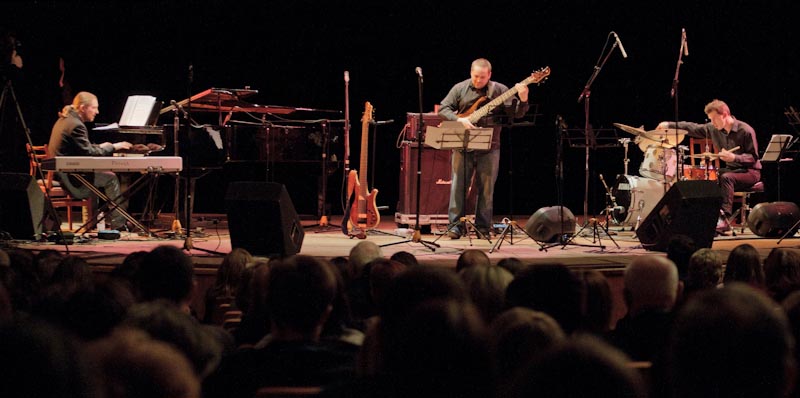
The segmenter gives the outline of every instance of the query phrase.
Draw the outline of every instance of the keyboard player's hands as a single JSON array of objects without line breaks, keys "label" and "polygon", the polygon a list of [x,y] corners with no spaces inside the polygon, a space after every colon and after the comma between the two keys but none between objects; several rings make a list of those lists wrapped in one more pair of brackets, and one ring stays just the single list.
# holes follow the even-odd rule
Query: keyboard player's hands
[{"label": "keyboard player's hands", "polygon": [[113,144],[114,150],[117,151],[124,150],[128,150],[132,148],[132,144],[128,142],[124,141],[120,142],[117,142]]}]

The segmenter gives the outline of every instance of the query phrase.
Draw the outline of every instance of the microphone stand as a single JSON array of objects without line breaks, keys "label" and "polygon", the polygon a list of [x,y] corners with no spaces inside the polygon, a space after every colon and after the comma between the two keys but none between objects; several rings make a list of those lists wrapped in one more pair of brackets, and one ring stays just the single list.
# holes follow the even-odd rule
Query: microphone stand
[{"label": "microphone stand", "polygon": [[424,118],[423,95],[423,79],[421,69],[417,68],[418,82],[418,94],[419,112],[417,133],[416,137],[418,146],[417,151],[417,164],[416,187],[416,206],[415,210],[416,214],[414,232],[411,238],[403,241],[386,244],[379,246],[382,247],[398,244],[411,242],[420,244],[431,251],[435,251],[440,245],[431,241],[422,240],[419,222],[420,218],[421,184],[422,168],[422,153],[424,149],[424,142],[423,138],[424,132]]},{"label": "microphone stand", "polygon": [[[590,107],[591,86],[597,77],[613,51],[617,46],[616,40],[612,46],[611,50],[606,53],[604,57],[602,51],[598,63],[594,66],[593,71],[580,95],[577,103],[584,102],[584,112],[585,122],[584,127],[585,149],[585,175],[584,212],[584,223],[581,229],[562,244],[562,250],[569,244],[590,247],[599,247],[602,251],[606,247],[600,242],[596,217],[588,219],[588,204],[590,147],[593,146],[589,138],[591,132],[589,123]],[[574,238],[590,225],[592,225],[593,235],[593,244],[597,240],[598,244],[586,245],[573,243]],[[606,46],[611,35],[610,32],[607,37]]]},{"label": "microphone stand", "polygon": [[[224,254],[212,250],[194,247],[191,235],[191,221],[193,202],[193,186],[191,172],[191,162],[192,158],[190,149],[186,154],[188,174],[185,181],[187,185],[184,206],[186,217],[186,236],[184,242],[183,249],[189,252],[193,250],[198,250],[215,255],[224,256]],[[193,65],[190,64],[188,69],[187,84],[187,96],[188,100],[186,110],[184,115],[187,120],[186,129],[187,140],[189,141],[189,148],[191,148],[191,131],[192,127],[191,116],[191,98],[193,78]],[[176,127],[175,132],[177,136],[177,128]]]},{"label": "microphone stand", "polygon": [[[674,101],[675,140],[676,144],[675,143],[676,148],[680,143],[678,140],[679,104],[679,97],[678,92],[680,67],[683,63],[682,58],[684,54],[688,55],[688,50],[686,47],[686,38],[685,29],[682,29],[681,39],[681,43],[671,90],[670,94]],[[676,173],[681,179],[684,175],[684,167],[685,163],[681,156],[677,156],[677,162]],[[668,183],[665,170],[664,174],[664,188],[666,193],[668,187]],[[664,166],[666,170],[667,165],[666,158],[666,148],[664,148]],[[706,145],[705,152],[708,152],[708,148]],[[706,166],[708,168],[708,162]]]},{"label": "microphone stand", "polygon": [[[32,164],[40,164],[33,149],[33,144],[30,130],[25,120],[13,87],[12,81],[9,77],[4,85],[0,99],[0,137],[5,124],[5,107],[7,99],[6,95],[10,95],[10,99],[14,102],[16,113],[24,132],[27,142],[29,148],[28,155]],[[61,219],[51,201],[50,190],[47,186],[43,171],[41,167],[36,167],[36,177],[43,182],[45,202],[45,207],[42,219],[36,221],[42,229],[44,234],[47,226],[46,218],[51,216],[56,225],[57,242],[63,243],[66,253],[70,254],[69,247],[70,243],[66,241],[64,233],[61,228]],[[41,236],[35,236],[33,237],[38,240]],[[72,211],[68,206],[67,211]]]}]

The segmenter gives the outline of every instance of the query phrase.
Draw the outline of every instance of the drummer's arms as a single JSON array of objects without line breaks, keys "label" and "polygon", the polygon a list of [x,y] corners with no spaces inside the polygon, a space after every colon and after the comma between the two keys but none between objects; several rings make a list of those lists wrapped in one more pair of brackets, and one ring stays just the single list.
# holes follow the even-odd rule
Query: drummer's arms
[{"label": "drummer's arms", "polygon": [[[710,137],[709,132],[710,134],[709,128],[710,124],[697,124],[699,123],[681,121],[677,123],[677,128],[679,129],[686,130],[688,136],[696,138],[703,138]],[[656,129],[671,129],[676,127],[676,122],[661,121],[663,122],[659,123]]]}]

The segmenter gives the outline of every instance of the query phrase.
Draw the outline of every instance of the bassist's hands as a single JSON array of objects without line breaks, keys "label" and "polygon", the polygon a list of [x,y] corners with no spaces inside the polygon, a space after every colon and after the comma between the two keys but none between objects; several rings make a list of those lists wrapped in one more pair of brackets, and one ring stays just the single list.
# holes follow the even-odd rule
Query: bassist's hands
[{"label": "bassist's hands", "polygon": [[529,89],[527,85],[521,83],[517,83],[515,86],[519,99],[523,102],[527,102],[528,100]]},{"label": "bassist's hands", "polygon": [[461,117],[457,118],[457,121],[461,123],[465,128],[470,129],[475,129],[476,127],[471,123],[467,117]]}]

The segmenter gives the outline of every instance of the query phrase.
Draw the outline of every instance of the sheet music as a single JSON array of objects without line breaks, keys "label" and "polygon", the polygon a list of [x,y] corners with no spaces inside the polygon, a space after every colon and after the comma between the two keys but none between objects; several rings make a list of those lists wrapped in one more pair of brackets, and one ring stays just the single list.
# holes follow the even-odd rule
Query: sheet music
[{"label": "sheet music", "polygon": [[128,97],[119,122],[119,126],[145,126],[153,109],[156,99],[156,97],[144,95],[136,95]]},{"label": "sheet music", "polygon": [[774,134],[771,138],[762,156],[761,161],[778,161],[782,151],[785,149],[786,144],[790,142],[793,136],[788,134]]}]

